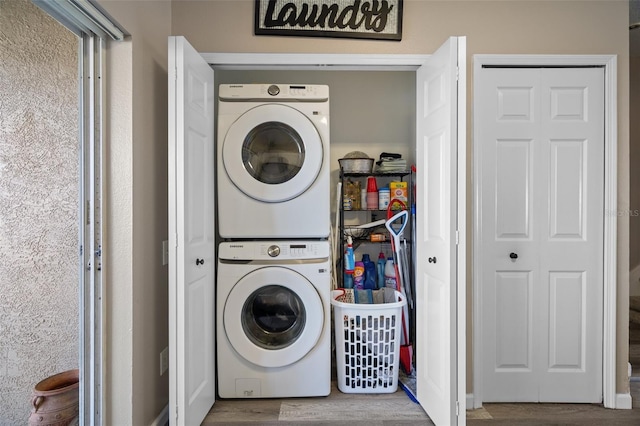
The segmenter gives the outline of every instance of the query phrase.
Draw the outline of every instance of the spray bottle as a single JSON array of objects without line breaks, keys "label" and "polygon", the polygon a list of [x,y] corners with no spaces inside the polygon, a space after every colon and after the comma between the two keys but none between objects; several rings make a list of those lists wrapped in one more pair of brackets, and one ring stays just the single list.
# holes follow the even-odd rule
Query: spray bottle
[{"label": "spray bottle", "polygon": [[353,248],[352,236],[347,236],[347,247],[345,252],[344,269],[344,279],[343,288],[353,288],[354,283],[353,280],[353,275],[355,267],[355,258]]}]

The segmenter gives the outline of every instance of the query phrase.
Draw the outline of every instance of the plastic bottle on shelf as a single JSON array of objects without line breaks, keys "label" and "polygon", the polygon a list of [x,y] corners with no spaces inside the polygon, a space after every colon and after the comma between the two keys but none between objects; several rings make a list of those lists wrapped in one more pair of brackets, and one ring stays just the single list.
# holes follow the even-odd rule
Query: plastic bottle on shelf
[{"label": "plastic bottle on shelf", "polygon": [[381,187],[378,193],[378,209],[381,210],[386,210],[390,202],[390,191],[389,187]]},{"label": "plastic bottle on shelf", "polygon": [[355,262],[355,267],[353,273],[353,289],[364,289],[365,269],[362,261]]},{"label": "plastic bottle on shelf", "polygon": [[386,262],[384,271],[385,277],[385,287],[397,289],[397,283],[394,262],[392,258],[388,258]]},{"label": "plastic bottle on shelf", "polygon": [[382,289],[380,288],[384,288],[385,284],[385,269],[386,261],[385,256],[383,252],[380,252],[378,257],[377,266],[377,288]]}]

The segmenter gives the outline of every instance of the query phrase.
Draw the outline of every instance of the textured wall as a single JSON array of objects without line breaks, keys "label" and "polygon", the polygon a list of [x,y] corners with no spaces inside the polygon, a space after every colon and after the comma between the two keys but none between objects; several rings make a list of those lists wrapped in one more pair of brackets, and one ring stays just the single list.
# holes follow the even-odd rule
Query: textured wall
[{"label": "textured wall", "polygon": [[30,411],[31,390],[36,383],[52,374],[78,367],[78,126],[77,53],[78,43],[76,37],[27,0],[0,0],[0,425],[26,424]]}]

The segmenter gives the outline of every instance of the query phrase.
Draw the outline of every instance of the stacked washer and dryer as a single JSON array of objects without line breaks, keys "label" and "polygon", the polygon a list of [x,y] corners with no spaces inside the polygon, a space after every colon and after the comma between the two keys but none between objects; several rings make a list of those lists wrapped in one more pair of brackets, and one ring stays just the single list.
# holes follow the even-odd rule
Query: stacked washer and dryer
[{"label": "stacked washer and dryer", "polygon": [[329,88],[323,85],[239,84],[219,86],[217,166],[219,235],[222,241],[219,246],[216,288],[217,363],[218,392],[221,398],[255,398],[325,396],[330,393],[331,363],[330,294],[331,278],[329,233],[330,229],[329,118]]}]

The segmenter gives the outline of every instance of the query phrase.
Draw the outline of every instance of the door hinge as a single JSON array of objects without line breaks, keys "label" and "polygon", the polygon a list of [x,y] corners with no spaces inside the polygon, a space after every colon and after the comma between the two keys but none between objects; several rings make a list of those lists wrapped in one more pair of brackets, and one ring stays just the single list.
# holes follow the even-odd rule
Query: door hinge
[{"label": "door hinge", "polygon": [[459,234],[458,230],[456,230],[455,235],[455,244],[458,245],[459,245]]},{"label": "door hinge", "polygon": [[456,416],[457,416],[461,415],[459,413],[459,401],[456,401]]}]

